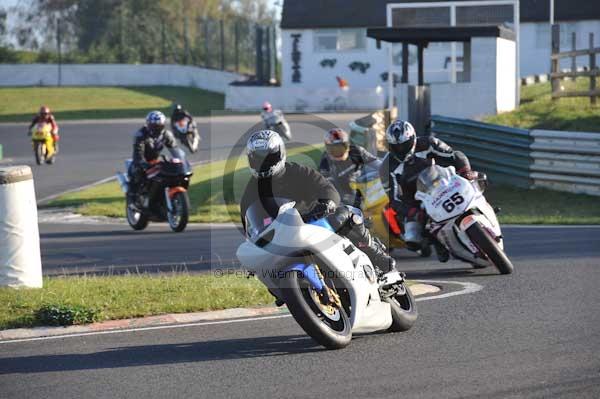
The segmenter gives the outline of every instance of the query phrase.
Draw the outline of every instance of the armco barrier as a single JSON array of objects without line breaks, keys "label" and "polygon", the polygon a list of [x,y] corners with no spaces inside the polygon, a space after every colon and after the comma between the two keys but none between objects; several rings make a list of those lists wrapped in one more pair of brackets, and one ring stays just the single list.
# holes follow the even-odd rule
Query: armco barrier
[{"label": "armco barrier", "polygon": [[535,139],[531,145],[533,162],[531,166],[531,176],[534,186],[551,188],[557,190],[584,193],[600,196],[600,134],[596,133],[531,130],[531,136]]},{"label": "armco barrier", "polygon": [[474,168],[486,172],[494,180],[525,187],[544,187],[556,190],[590,194],[600,196],[600,133],[572,132],[519,129],[462,119],[444,117],[436,115],[432,117],[432,132],[438,137],[465,152],[472,162]]},{"label": "armco barrier", "polygon": [[465,153],[471,161],[473,168],[484,172],[489,176],[491,181],[497,181],[528,188],[531,184],[530,169],[532,162],[530,147],[532,138],[528,130],[512,128],[497,125],[493,125],[464,119],[452,118],[435,115],[432,118],[432,131],[436,136]]}]

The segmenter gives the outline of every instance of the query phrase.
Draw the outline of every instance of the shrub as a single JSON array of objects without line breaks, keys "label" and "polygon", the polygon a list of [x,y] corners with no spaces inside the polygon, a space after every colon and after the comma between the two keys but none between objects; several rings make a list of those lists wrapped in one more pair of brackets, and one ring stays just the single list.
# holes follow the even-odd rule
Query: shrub
[{"label": "shrub", "polygon": [[77,324],[82,324],[91,323],[99,319],[99,312],[95,309],[85,307],[78,305],[61,305],[50,304],[42,306],[36,313],[36,317],[39,323],[43,325],[60,326],[67,326]]}]

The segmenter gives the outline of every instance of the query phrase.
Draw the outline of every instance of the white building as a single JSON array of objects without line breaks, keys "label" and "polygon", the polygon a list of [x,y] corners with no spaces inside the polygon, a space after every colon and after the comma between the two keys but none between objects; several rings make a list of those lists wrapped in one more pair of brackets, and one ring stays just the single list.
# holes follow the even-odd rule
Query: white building
[{"label": "white building", "polygon": [[[388,62],[386,48],[377,49],[375,41],[366,38],[366,28],[386,26],[406,27],[413,26],[450,26],[454,18],[456,26],[470,26],[482,24],[504,24],[515,26],[513,3],[519,4],[519,0],[462,1],[398,0],[346,0],[342,2],[329,0],[286,0],[283,6],[281,26],[282,34],[282,85],[287,86],[319,88],[337,86],[336,75],[345,78],[352,88],[370,88],[378,84],[385,86],[384,78]],[[551,43],[549,17],[549,0],[521,0],[516,15],[520,23],[518,29],[519,59],[520,77],[549,72]],[[561,50],[571,50],[571,33],[577,33],[577,48],[588,47],[588,33],[595,32],[597,45],[600,46],[600,0],[555,0],[555,22],[561,24]],[[432,43],[425,51],[425,82],[451,82],[451,45],[447,43]],[[411,45],[409,63],[409,82],[416,82],[416,49]],[[393,52],[393,62],[400,70],[401,64],[401,46],[396,45]],[[461,72],[462,45],[456,45],[457,73]],[[292,56],[295,36],[300,57],[296,70]],[[447,4],[458,4],[454,16]],[[294,81],[294,70],[300,72],[299,82]],[[403,7],[394,9],[395,15],[389,15],[389,7]],[[570,60],[564,60],[563,68],[570,68]],[[587,65],[587,60],[579,58],[579,65]]]},{"label": "white building", "polygon": [[[457,42],[430,42],[424,52],[424,81],[431,87],[431,113],[458,117],[474,117],[511,110],[518,101],[519,77],[549,72],[551,43],[549,17],[549,0],[421,0],[417,1],[405,0],[285,0],[282,11],[281,34],[282,38],[281,87],[256,87],[230,86],[227,92],[226,108],[255,110],[265,98],[277,106],[290,111],[321,111],[345,109],[370,110],[384,108],[391,93],[402,110],[407,108],[402,102],[406,92],[406,84],[417,84],[417,46],[408,46],[408,66],[403,80],[402,43],[377,47],[376,40],[366,37],[367,28],[379,27],[416,28],[496,26],[504,25],[514,32],[515,52],[506,54],[506,45],[493,43],[494,51],[480,39]],[[561,24],[561,50],[571,49],[571,32],[577,33],[577,48],[588,47],[588,32],[594,32],[600,47],[600,0],[555,0],[555,22]],[[391,67],[396,85],[392,87],[386,76]],[[350,89],[340,90],[338,78],[344,78]],[[570,60],[565,59],[562,68],[570,68]],[[587,65],[588,60],[581,58],[578,65]],[[511,80],[505,70],[515,74]],[[477,86],[479,95],[471,96]]]}]

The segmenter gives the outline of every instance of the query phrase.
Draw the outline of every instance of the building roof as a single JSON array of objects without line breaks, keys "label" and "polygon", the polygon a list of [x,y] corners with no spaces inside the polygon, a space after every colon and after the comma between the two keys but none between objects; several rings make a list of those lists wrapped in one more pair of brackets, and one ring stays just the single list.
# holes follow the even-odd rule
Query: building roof
[{"label": "building roof", "polygon": [[[410,3],[416,1],[406,0],[284,0],[281,24],[281,29],[341,28],[386,26],[386,7],[388,3]],[[583,20],[600,20],[600,7],[597,0],[555,0],[555,18],[556,22]],[[520,0],[520,14],[521,22],[534,22],[549,21],[549,0]],[[438,2],[441,0],[418,0],[418,2]],[[452,0],[458,2],[469,0]]]},{"label": "building roof", "polygon": [[414,44],[434,42],[452,42],[467,41],[473,37],[499,37],[510,40],[515,40],[515,36],[514,31],[503,26],[482,26],[460,27],[448,27],[405,28],[395,28],[379,27],[367,29],[367,36],[385,42],[402,42]]}]

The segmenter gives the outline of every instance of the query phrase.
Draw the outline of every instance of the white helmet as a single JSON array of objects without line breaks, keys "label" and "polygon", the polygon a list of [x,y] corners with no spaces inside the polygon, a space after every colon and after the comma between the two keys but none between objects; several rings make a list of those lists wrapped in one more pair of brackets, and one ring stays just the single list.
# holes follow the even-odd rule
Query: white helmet
[{"label": "white helmet", "polygon": [[279,134],[270,130],[262,130],[252,134],[247,142],[247,154],[249,166],[253,175],[258,178],[266,178],[275,176],[281,173],[285,170],[286,154],[285,144]]},{"label": "white helmet", "polygon": [[390,153],[400,161],[405,161],[414,154],[416,143],[416,133],[413,126],[408,122],[403,120],[397,119],[386,129],[386,140],[387,140]]}]

